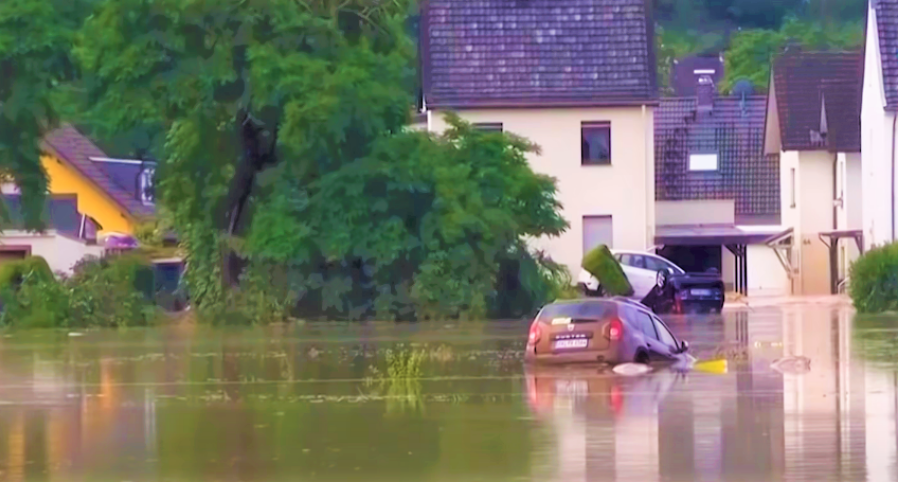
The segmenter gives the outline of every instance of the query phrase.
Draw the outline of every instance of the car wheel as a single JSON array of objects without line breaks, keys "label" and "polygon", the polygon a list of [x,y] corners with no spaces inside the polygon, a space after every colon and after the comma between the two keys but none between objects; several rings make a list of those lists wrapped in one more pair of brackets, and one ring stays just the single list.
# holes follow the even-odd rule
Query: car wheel
[{"label": "car wheel", "polygon": [[637,354],[635,358],[635,363],[648,365],[649,363],[649,358],[646,352],[641,350],[637,352]]}]

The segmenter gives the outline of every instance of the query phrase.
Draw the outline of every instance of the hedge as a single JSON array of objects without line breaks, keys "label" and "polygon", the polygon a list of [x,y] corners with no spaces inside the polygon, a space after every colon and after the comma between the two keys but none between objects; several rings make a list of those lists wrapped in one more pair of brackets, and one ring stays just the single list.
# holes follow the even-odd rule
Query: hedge
[{"label": "hedge", "polygon": [[582,263],[582,267],[594,276],[599,281],[601,288],[606,294],[614,296],[632,296],[633,290],[623,270],[606,245],[599,245],[584,256]]},{"label": "hedge", "polygon": [[15,291],[26,277],[35,277],[36,281],[49,282],[56,279],[47,262],[43,257],[37,256],[30,256],[20,260],[5,262],[0,269],[0,290],[10,290]]},{"label": "hedge", "polygon": [[898,242],[871,249],[853,263],[849,273],[850,278],[849,293],[855,307],[860,313],[879,313],[889,311],[898,311]]}]

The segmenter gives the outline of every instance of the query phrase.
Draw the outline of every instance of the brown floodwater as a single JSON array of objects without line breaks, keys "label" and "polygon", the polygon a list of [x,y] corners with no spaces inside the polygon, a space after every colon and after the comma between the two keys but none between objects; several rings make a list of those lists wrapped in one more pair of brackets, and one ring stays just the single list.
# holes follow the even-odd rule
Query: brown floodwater
[{"label": "brown floodwater", "polygon": [[696,358],[727,357],[727,370],[681,372],[663,369],[639,376],[624,376],[588,367],[527,369],[521,360],[527,322],[390,324],[315,324],[239,329],[181,326],[147,330],[84,332],[81,337],[62,332],[9,332],[0,339],[0,480],[7,481],[584,481],[898,481],[898,318],[856,319],[848,309],[794,306],[667,320],[674,333],[688,341]]}]

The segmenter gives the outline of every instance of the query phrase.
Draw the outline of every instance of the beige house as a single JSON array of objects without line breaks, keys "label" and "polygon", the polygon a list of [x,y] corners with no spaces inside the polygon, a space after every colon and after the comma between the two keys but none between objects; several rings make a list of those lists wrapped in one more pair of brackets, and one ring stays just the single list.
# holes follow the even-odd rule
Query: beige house
[{"label": "beige house", "polygon": [[525,2],[485,0],[474,3],[455,0],[429,0],[423,7],[421,45],[423,93],[422,105],[428,131],[441,132],[447,127],[443,114],[451,111],[485,129],[499,129],[522,136],[541,146],[541,154],[530,157],[533,170],[556,178],[563,215],[571,228],[558,238],[532,240],[533,247],[544,250],[551,258],[566,265],[576,276],[584,253],[602,242],[614,248],[644,250],[653,246],[655,221],[653,121],[657,98],[653,24],[647,0],[532,0]]},{"label": "beige house", "polygon": [[806,52],[790,49],[774,61],[768,97],[765,149],[768,154],[779,153],[782,215],[782,225],[793,229],[794,238],[789,264],[793,294],[815,295],[835,293],[844,287],[850,265],[863,247],[863,219],[860,117],[863,56],[858,52]]}]

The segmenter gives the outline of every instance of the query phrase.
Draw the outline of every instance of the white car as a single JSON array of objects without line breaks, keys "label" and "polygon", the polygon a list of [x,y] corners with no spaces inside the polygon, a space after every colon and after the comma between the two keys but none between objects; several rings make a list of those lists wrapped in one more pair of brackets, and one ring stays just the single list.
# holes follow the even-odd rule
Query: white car
[{"label": "white car", "polygon": [[[656,284],[658,270],[669,269],[672,274],[685,274],[685,271],[665,258],[649,252],[617,250],[610,250],[614,257],[620,264],[633,289],[633,293],[630,298],[637,300],[642,300]],[[587,290],[594,291],[598,289],[599,283],[597,279],[584,269],[581,269],[578,282],[586,286]]]}]

